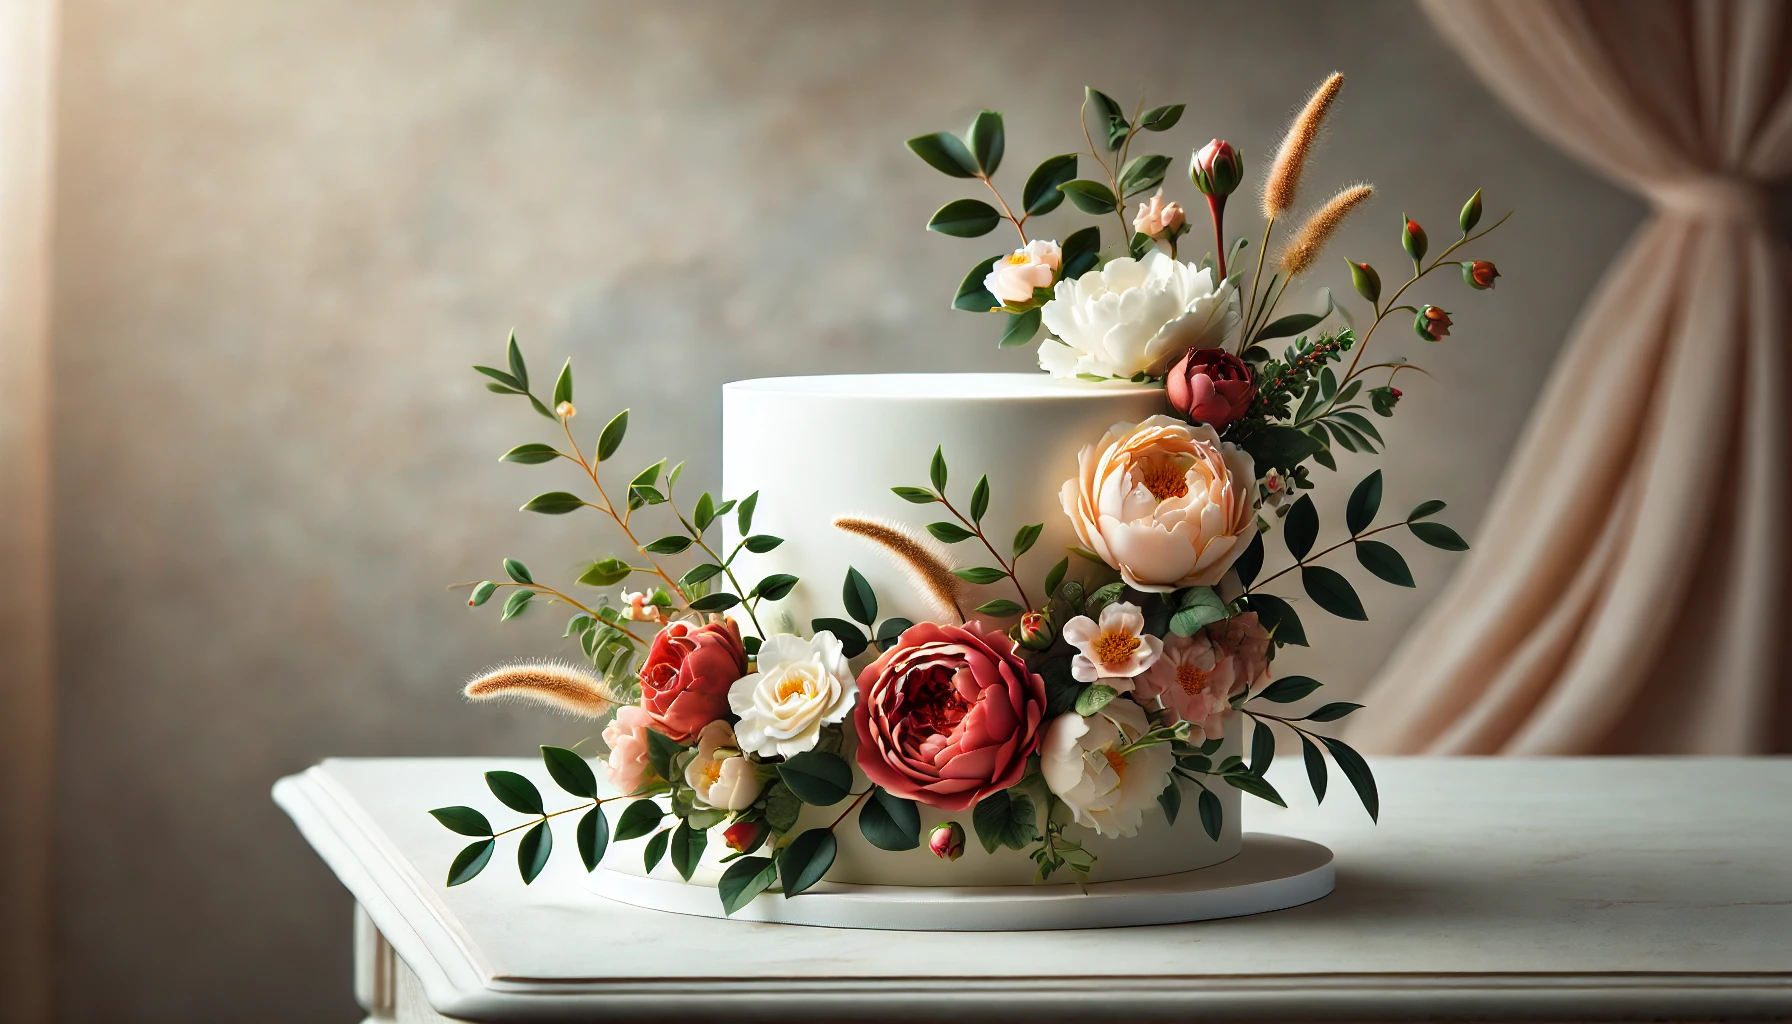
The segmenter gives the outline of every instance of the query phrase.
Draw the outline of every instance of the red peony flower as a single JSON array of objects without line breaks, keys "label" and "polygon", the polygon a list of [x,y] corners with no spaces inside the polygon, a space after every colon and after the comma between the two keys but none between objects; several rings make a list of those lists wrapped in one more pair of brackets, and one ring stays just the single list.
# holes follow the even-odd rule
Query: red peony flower
[{"label": "red peony flower", "polygon": [[869,779],[893,794],[953,812],[969,809],[988,795],[1016,784],[1024,774],[1026,760],[1039,746],[1046,707],[1044,682],[1027,668],[1011,640],[1000,631],[983,633],[979,621],[962,626],[921,623],[910,628],[859,675],[860,698],[852,716],[858,740],[857,762]]},{"label": "red peony flower", "polygon": [[674,740],[686,743],[707,724],[729,715],[728,691],[732,683],[747,673],[748,661],[737,626],[731,621],[712,623],[694,629],[686,622],[676,622],[656,634],[640,673],[644,707],[658,729]]},{"label": "red peony flower", "polygon": [[1257,392],[1250,367],[1240,358],[1221,349],[1200,349],[1188,352],[1171,369],[1166,378],[1166,388],[1171,406],[1194,422],[1209,424],[1217,430],[1222,430],[1247,412]]}]

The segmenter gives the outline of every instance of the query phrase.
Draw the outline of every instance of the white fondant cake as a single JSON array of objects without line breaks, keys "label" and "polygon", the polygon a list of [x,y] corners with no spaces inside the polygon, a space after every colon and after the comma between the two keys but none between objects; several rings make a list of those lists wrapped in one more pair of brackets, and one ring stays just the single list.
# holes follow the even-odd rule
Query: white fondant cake
[{"label": "white fondant cake", "polygon": [[[979,477],[988,474],[992,493],[984,522],[994,543],[1004,550],[1019,527],[1043,523],[1044,534],[1018,567],[1021,584],[1039,598],[1046,572],[1077,540],[1058,498],[1062,483],[1076,474],[1076,452],[1117,422],[1136,422],[1167,409],[1159,386],[1053,380],[1037,374],[894,374],[774,378],[731,383],[724,387],[723,493],[736,498],[759,492],[753,530],[789,541],[764,555],[741,554],[742,580],[787,572],[801,581],[783,601],[760,609],[767,630],[807,630],[815,617],[845,617],[840,590],[847,565],[866,576],[882,604],[881,613],[920,621],[936,617],[905,574],[877,547],[832,525],[838,516],[868,516],[920,526],[947,517],[938,506],[913,505],[891,492],[893,485],[926,486],[935,447],[942,448],[949,470],[947,493],[961,507]],[[1103,837],[1077,825],[1066,831],[1098,857],[1090,880],[1111,881],[1186,871],[1224,861],[1240,850],[1239,792],[1224,785],[1213,787],[1225,810],[1219,841],[1209,840],[1192,808],[1171,826],[1160,808],[1150,809],[1136,838]],[[1036,867],[1024,851],[1004,848],[988,854],[972,839],[959,862],[940,861],[923,848],[895,854],[875,848],[855,829],[837,829],[838,855],[826,879],[867,884],[980,886],[1032,884]],[[965,611],[993,597],[1014,597],[1012,583],[966,588]],[[970,825],[970,815],[921,806],[922,832],[949,819]],[[989,564],[975,540],[951,548],[960,567]],[[828,826],[838,808],[807,808],[798,829]],[[1239,752],[1238,728],[1231,728],[1221,757]],[[740,540],[728,516],[725,540],[729,550]],[[765,617],[789,616],[788,628]]]}]

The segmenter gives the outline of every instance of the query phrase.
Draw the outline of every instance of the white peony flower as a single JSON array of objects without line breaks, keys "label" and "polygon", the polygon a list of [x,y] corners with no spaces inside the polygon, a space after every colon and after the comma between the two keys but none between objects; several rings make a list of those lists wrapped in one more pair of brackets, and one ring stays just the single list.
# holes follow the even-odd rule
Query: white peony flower
[{"label": "white peony flower", "polygon": [[1084,614],[1065,622],[1062,636],[1080,652],[1072,658],[1072,677],[1081,682],[1100,681],[1124,693],[1133,689],[1133,678],[1150,668],[1159,658],[1164,644],[1160,639],[1146,633],[1142,609],[1132,603],[1115,601],[1102,609],[1099,623]]},{"label": "white peony flower", "polygon": [[1132,836],[1137,833],[1145,811],[1152,807],[1167,783],[1174,760],[1168,743],[1150,745],[1123,755],[1119,752],[1149,729],[1147,715],[1137,704],[1123,698],[1114,700],[1101,711],[1086,718],[1072,712],[1055,719],[1048,728],[1041,749],[1041,771],[1049,788],[1072,810],[1076,822],[1107,836]]},{"label": "white peony flower", "polygon": [[729,707],[740,719],[736,730],[743,749],[762,756],[790,756],[814,748],[822,725],[842,722],[855,702],[857,688],[840,643],[830,632],[820,631],[809,641],[790,633],[773,635],[765,640],[756,656],[757,671],[734,682],[729,691]]},{"label": "white peony flower", "polygon": [[984,286],[999,302],[1021,304],[1032,302],[1035,288],[1051,288],[1062,259],[1061,249],[1056,241],[1034,240],[1010,255],[996,260],[984,281]]},{"label": "white peony flower", "polygon": [[734,733],[726,721],[718,720],[707,724],[698,735],[697,754],[686,767],[685,780],[695,791],[700,800],[712,807],[727,810],[742,810],[752,805],[764,788],[755,765],[743,756],[737,745]]},{"label": "white peony flower", "polygon": [[1126,379],[1140,373],[1161,377],[1182,354],[1192,349],[1221,347],[1240,319],[1237,293],[1228,283],[1216,282],[1213,269],[1198,269],[1154,249],[1140,261],[1125,257],[1113,260],[1100,270],[1057,283],[1054,298],[1042,306],[1043,325],[1053,335],[1041,343],[1038,363],[1054,377],[1073,378],[1080,374]]}]

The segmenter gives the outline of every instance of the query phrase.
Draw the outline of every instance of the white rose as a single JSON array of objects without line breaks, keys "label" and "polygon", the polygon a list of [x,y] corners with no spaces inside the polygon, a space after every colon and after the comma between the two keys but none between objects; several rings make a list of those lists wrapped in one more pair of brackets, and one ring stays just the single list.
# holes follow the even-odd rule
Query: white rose
[{"label": "white rose", "polygon": [[1239,321],[1238,298],[1230,283],[1216,282],[1214,271],[1178,261],[1155,249],[1139,261],[1124,256],[1078,278],[1057,283],[1054,298],[1042,306],[1043,325],[1053,335],[1040,344],[1039,365],[1055,377],[1073,378],[1080,374],[1127,379],[1140,373],[1161,377],[1180,356],[1191,349],[1221,347]]},{"label": "white rose", "polygon": [[778,634],[765,639],[755,659],[758,671],[733,682],[729,692],[730,709],[741,719],[736,728],[742,749],[763,756],[789,756],[812,749],[818,741],[820,727],[844,720],[856,698],[856,685],[839,641],[828,631],[820,631],[811,641],[792,634]]},{"label": "white rose", "polygon": [[1142,707],[1122,697],[1088,718],[1072,712],[1058,717],[1049,726],[1042,744],[1040,769],[1049,788],[1072,810],[1076,822],[1107,836],[1135,836],[1146,812],[1167,784],[1174,759],[1168,743],[1159,743],[1122,754],[1121,750],[1147,732],[1150,724]]},{"label": "white rose", "polygon": [[764,788],[755,765],[742,755],[732,730],[725,721],[718,720],[707,724],[699,734],[697,753],[685,769],[685,780],[695,791],[698,799],[712,807],[732,811],[742,810],[752,805]]},{"label": "white rose", "polygon": [[1051,288],[1062,259],[1060,246],[1055,241],[1035,240],[1006,257],[998,258],[984,281],[984,286],[999,302],[1022,304],[1032,301],[1035,288]]}]

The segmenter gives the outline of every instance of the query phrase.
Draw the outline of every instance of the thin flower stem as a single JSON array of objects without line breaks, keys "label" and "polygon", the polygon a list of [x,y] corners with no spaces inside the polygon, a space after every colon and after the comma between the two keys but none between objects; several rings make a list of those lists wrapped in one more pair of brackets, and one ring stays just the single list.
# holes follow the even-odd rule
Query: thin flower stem
[{"label": "thin flower stem", "polygon": [[828,828],[831,833],[846,817],[852,813],[873,790],[869,788],[867,790],[855,795],[856,797],[846,810],[841,813]]},{"label": "thin flower stem", "polygon": [[619,797],[597,799],[587,803],[563,810],[545,814],[537,818],[495,833],[490,838],[494,840],[515,831],[531,827],[552,818],[597,806],[610,800],[621,799]]},{"label": "thin flower stem", "polygon": [[1237,709],[1253,719],[1265,719],[1279,722],[1299,734],[1317,739],[1324,739],[1319,734],[1296,724],[1296,720],[1276,715],[1255,711],[1241,706]]},{"label": "thin flower stem", "polygon": [[596,620],[614,628],[628,636],[637,643],[645,644],[647,642],[626,628],[615,623],[604,620],[599,613],[559,590],[539,583],[502,582],[494,584],[496,588],[512,587],[526,587],[535,591],[546,594],[583,612]]},{"label": "thin flower stem", "polygon": [[[1265,255],[1276,218],[1271,217],[1266,224],[1252,280],[1251,292],[1246,308],[1247,319],[1253,319],[1258,290],[1261,280]],[[1248,331],[1241,336],[1238,354],[1242,355],[1248,345]]]},{"label": "thin flower stem", "polygon": [[1025,215],[1017,218],[1005,200],[987,176],[980,175],[979,179],[988,187],[1001,206],[1006,219],[1013,223],[1019,235],[1023,249],[1029,242],[1024,230]]},{"label": "thin flower stem", "polygon": [[1091,154],[1101,168],[1115,197],[1116,206],[1115,213],[1120,222],[1122,245],[1130,244],[1130,235],[1126,232],[1127,225],[1124,215],[1124,203],[1119,194],[1119,184],[1115,173],[1120,165],[1118,154],[1113,171],[1101,158],[1087,126],[1086,115],[1088,100],[1086,96],[1079,114],[1079,119]]},{"label": "thin flower stem", "polygon": [[595,465],[588,461],[571,434],[569,420],[561,418],[561,423],[580,465],[584,470],[604,502],[602,506],[586,503],[608,515],[619,527],[636,550],[647,558],[654,572],[664,580],[671,590],[688,608],[689,600],[677,583],[645,548],[640,543],[630,528],[625,516],[618,515],[600,480]]},{"label": "thin flower stem", "polygon": [[1017,557],[1013,563],[1004,560],[985,535],[979,524],[973,522],[958,511],[943,494],[938,498],[952,515],[972,531],[983,544],[1014,584],[1024,609],[1028,611],[1035,610],[1019,580],[1014,568],[1018,561]]},{"label": "thin flower stem", "polygon": [[1406,521],[1400,521],[1350,537],[1309,557],[1297,560],[1296,563],[1264,579],[1255,582],[1246,590],[1246,594],[1253,593],[1274,580],[1295,570],[1317,561],[1324,556],[1345,546],[1365,538],[1406,525]]},{"label": "thin flower stem", "polygon": [[721,565],[726,576],[735,589],[736,594],[742,596],[742,605],[746,610],[757,634],[764,638],[764,631],[756,617],[754,606],[746,601],[745,593],[729,562],[722,559],[705,541],[701,531],[697,530],[683,515],[679,510],[670,489],[668,489],[668,503],[679,520],[698,545],[715,564]]}]

